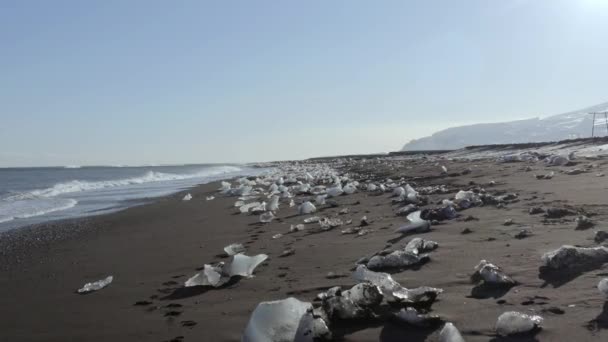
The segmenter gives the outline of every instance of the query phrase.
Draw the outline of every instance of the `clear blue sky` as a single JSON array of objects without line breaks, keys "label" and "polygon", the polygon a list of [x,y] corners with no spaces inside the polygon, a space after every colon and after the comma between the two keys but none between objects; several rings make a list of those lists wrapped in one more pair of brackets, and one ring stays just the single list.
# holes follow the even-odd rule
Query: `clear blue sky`
[{"label": "clear blue sky", "polygon": [[395,151],[409,140],[454,125],[552,115],[608,101],[608,0],[358,1],[250,1],[156,1],[150,0],[46,1],[0,0],[0,165],[122,164],[255,161],[300,158],[323,155]]}]

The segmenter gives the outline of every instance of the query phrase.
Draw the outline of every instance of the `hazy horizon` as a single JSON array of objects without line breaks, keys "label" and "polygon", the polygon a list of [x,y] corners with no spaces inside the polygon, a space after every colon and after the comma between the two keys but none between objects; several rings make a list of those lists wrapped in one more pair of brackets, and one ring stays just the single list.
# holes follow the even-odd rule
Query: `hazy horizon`
[{"label": "hazy horizon", "polygon": [[32,166],[233,163],[299,159],[324,156],[398,151],[407,141],[450,127],[474,123],[507,121],[559,114],[606,102],[604,69],[608,66],[608,48],[603,42],[608,33],[608,2],[597,0],[436,1],[385,1],[378,3],[355,1],[280,3],[269,1],[219,3],[192,1],[173,3],[157,1],[105,1],[5,2],[0,5],[0,38],[5,48],[0,59],[0,147],[0,167]]}]

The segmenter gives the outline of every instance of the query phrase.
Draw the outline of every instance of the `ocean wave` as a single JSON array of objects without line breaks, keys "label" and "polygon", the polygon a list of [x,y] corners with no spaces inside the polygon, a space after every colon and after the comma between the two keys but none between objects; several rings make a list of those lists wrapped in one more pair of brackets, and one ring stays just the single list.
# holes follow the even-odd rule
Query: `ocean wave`
[{"label": "ocean wave", "polygon": [[14,202],[10,202],[0,201],[0,223],[20,219],[28,218],[42,215],[57,211],[65,210],[74,207],[78,202],[74,199],[52,198],[54,199],[33,199]]},{"label": "ocean wave", "polygon": [[241,171],[242,168],[234,166],[218,166],[208,168],[196,173],[182,174],[166,173],[155,171],[149,171],[140,177],[103,181],[89,181],[75,180],[56,184],[50,188],[34,190],[22,193],[15,194],[2,200],[6,202],[19,201],[31,199],[55,197],[62,194],[79,192],[125,186],[142,184],[154,182],[172,181],[199,178],[203,178],[216,176],[228,173]]}]

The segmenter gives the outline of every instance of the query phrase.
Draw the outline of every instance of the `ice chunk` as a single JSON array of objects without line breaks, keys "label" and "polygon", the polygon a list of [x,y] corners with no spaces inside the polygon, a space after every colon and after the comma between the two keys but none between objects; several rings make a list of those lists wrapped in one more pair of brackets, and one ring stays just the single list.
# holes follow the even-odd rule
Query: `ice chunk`
[{"label": "ice chunk", "polygon": [[438,247],[438,243],[434,241],[422,239],[423,238],[415,238],[411,240],[410,240],[404,249],[407,252],[415,254],[419,254],[421,252],[430,251],[435,249]]},{"label": "ice chunk", "polygon": [[380,255],[376,255],[371,258],[367,264],[367,267],[372,270],[377,270],[393,268],[400,268],[407,267],[423,263],[429,260],[429,256],[426,254],[416,254],[402,250],[398,250],[384,256]]},{"label": "ice chunk", "polygon": [[474,206],[482,204],[482,202],[480,199],[479,195],[472,191],[466,191],[460,190],[455,196],[455,201],[458,206],[465,209]]},{"label": "ice chunk", "polygon": [[418,303],[427,302],[432,302],[444,290],[430,287],[421,287],[413,289],[408,289],[403,287],[393,279],[391,275],[387,273],[377,272],[370,271],[365,265],[358,265],[353,275],[355,280],[369,282],[379,287],[382,294],[388,302]]},{"label": "ice chunk", "polygon": [[392,195],[395,197],[399,197],[405,195],[405,189],[402,187],[398,187],[394,189],[393,190]]},{"label": "ice chunk", "polygon": [[398,209],[396,213],[397,216],[406,216],[414,212],[419,210],[417,206],[413,204],[409,204],[399,209]]},{"label": "ice chunk", "polygon": [[238,243],[234,243],[224,247],[224,249],[225,253],[229,256],[232,256],[245,251],[245,247],[242,244]]},{"label": "ice chunk", "polygon": [[279,196],[277,195],[273,195],[270,200],[269,204],[268,205],[268,210],[273,211],[273,212],[278,210],[279,208]]},{"label": "ice chunk", "polygon": [[313,308],[311,303],[300,301],[291,297],[287,299],[267,302],[261,302],[252,313],[241,340],[243,342],[261,342],[265,341],[282,342],[311,342],[319,338],[329,338],[329,329],[322,319],[313,317]]},{"label": "ice chunk", "polygon": [[356,192],[356,187],[352,184],[348,184],[343,188],[343,192],[348,195],[349,194],[354,194],[352,193]]},{"label": "ice chunk", "polygon": [[608,297],[608,278],[604,278],[600,280],[597,287],[598,287],[598,289],[603,296]]},{"label": "ice chunk", "polygon": [[224,181],[221,182],[221,187],[217,190],[223,193],[228,193],[230,191],[231,187],[231,183]]},{"label": "ice chunk", "polygon": [[505,274],[503,270],[499,267],[485,260],[481,260],[475,268],[475,272],[472,277],[475,280],[482,279],[486,284],[501,285],[515,285],[516,283],[512,278]]},{"label": "ice chunk", "polygon": [[235,254],[232,261],[227,267],[227,269],[224,273],[231,277],[233,276],[252,277],[254,269],[268,258],[268,256],[264,254],[260,254],[255,256],[250,257],[243,254]]},{"label": "ice chunk", "polygon": [[375,184],[369,183],[366,188],[368,192],[369,191],[372,192],[372,191],[376,191],[377,190],[377,186]]},{"label": "ice chunk", "polygon": [[320,217],[316,216],[314,216],[304,219],[304,223],[306,224],[318,222],[320,221]]},{"label": "ice chunk", "polygon": [[418,232],[417,233],[430,231],[430,222],[421,218],[421,211],[417,211],[412,213],[407,216],[409,223],[397,229],[396,232],[403,234],[414,232]]},{"label": "ice chunk", "polygon": [[241,200],[239,200],[235,202],[234,207],[239,208],[245,204],[245,202]]},{"label": "ice chunk", "polygon": [[261,203],[259,202],[249,202],[251,203],[244,204],[239,207],[240,212],[242,213],[246,213],[250,212],[253,208],[257,208],[261,206]]},{"label": "ice chunk", "polygon": [[496,331],[499,335],[504,336],[515,334],[530,332],[535,329],[539,327],[543,320],[542,317],[535,315],[530,315],[513,311],[503,313],[499,316],[496,325]]},{"label": "ice chunk", "polygon": [[212,196],[207,196],[206,199],[208,201],[212,200],[216,197]]},{"label": "ice chunk", "polygon": [[551,155],[546,158],[545,157],[545,161],[548,165],[557,166],[563,166],[569,163],[570,159],[566,156],[558,155]]},{"label": "ice chunk", "polygon": [[113,276],[109,276],[103,279],[93,282],[87,283],[81,288],[77,290],[78,293],[83,294],[89,293],[95,291],[102,289],[110,284],[113,280]]},{"label": "ice chunk", "polygon": [[215,266],[205,264],[203,270],[187,280],[184,285],[185,287],[202,286],[207,286],[218,287],[224,284],[228,280],[222,277],[222,268],[225,264],[221,263]]},{"label": "ice chunk", "polygon": [[316,208],[311,202],[307,201],[303,203],[298,207],[298,211],[300,215],[313,213],[314,212],[316,211]]},{"label": "ice chunk", "polygon": [[304,224],[299,224],[293,225],[293,223],[290,227],[290,232],[295,232],[304,230],[305,228]]},{"label": "ice chunk", "polygon": [[603,246],[590,248],[578,247],[565,245],[556,250],[546,253],[541,257],[546,267],[553,270],[564,269],[568,269],[575,270],[581,267],[586,267],[600,265],[608,262],[608,248]]},{"label": "ice chunk", "polygon": [[329,230],[336,227],[343,225],[343,221],[341,219],[337,218],[324,218],[319,221],[319,224],[322,230]]},{"label": "ice chunk", "polygon": [[294,207],[295,206],[295,202],[292,200],[294,199],[292,199],[289,204],[289,207]]},{"label": "ice chunk", "polygon": [[344,191],[343,191],[342,187],[338,185],[338,186],[333,187],[328,189],[327,192],[328,197],[336,197],[342,195]]},{"label": "ice chunk", "polygon": [[263,213],[259,216],[259,221],[262,223],[268,223],[272,221],[275,217],[275,215],[270,211]]},{"label": "ice chunk", "polygon": [[424,314],[419,312],[414,307],[407,307],[409,308],[402,309],[394,315],[398,320],[414,326],[423,327],[428,327],[432,326],[441,322],[441,318],[439,316],[431,314]]},{"label": "ice chunk", "polygon": [[326,199],[327,195],[318,195],[315,199],[315,203],[320,206],[325,205],[326,201]]},{"label": "ice chunk", "polygon": [[189,201],[193,198],[191,194],[189,193],[185,195],[182,200],[185,201]]},{"label": "ice chunk", "polygon": [[442,174],[447,174],[448,170],[447,170],[446,166],[442,165],[441,166]]},{"label": "ice chunk", "polygon": [[439,337],[439,342],[465,342],[464,338],[462,336],[458,330],[452,323],[448,322],[444,326],[440,332]]},{"label": "ice chunk", "polygon": [[369,283],[359,283],[351,288],[350,290],[342,291],[338,288],[333,288],[329,290],[323,295],[321,295],[323,301],[322,306],[330,320],[343,319],[358,319],[370,317],[373,311],[382,301],[383,297],[378,287]]}]

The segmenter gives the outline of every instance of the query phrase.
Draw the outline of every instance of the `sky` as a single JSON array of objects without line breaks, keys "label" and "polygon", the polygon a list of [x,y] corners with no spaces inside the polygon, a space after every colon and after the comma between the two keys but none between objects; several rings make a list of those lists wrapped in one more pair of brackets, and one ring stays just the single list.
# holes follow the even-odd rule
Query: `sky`
[{"label": "sky", "polygon": [[269,161],[332,155],[398,151],[406,142],[452,126],[547,116],[575,110],[608,101],[608,0],[443,0],[397,1],[323,0],[294,1],[236,0],[218,1],[98,0],[88,1],[0,0],[0,166],[180,164],[184,163]]}]

